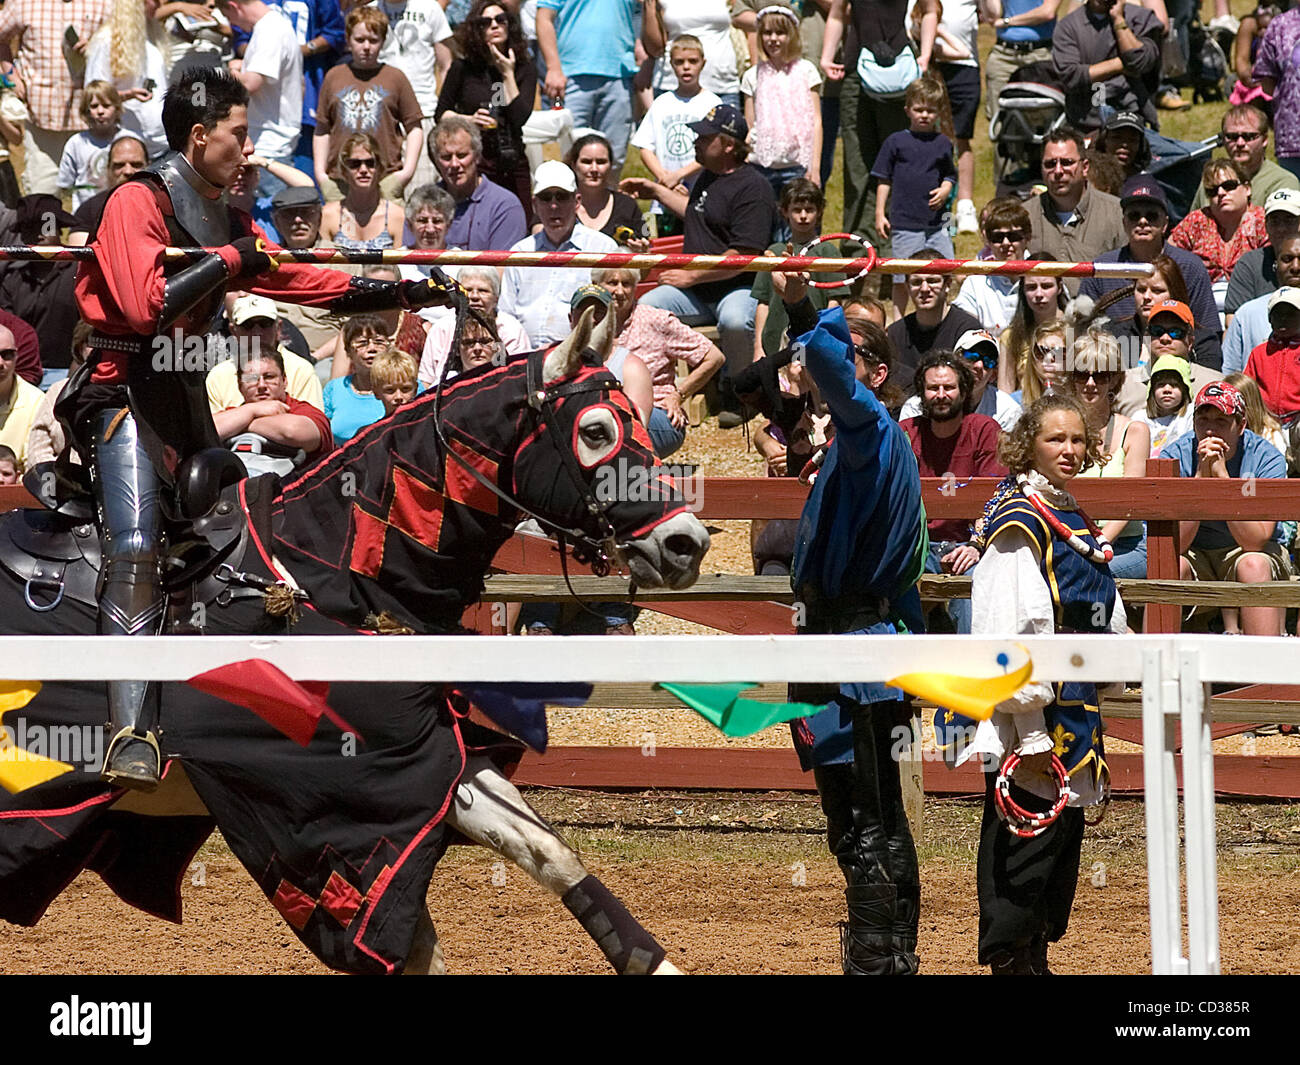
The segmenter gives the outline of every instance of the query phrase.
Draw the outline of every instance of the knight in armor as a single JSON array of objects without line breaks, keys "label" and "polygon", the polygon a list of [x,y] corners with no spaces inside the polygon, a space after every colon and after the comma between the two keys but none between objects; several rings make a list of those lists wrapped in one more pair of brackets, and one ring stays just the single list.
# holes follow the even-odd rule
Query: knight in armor
[{"label": "knight in armor", "polygon": [[[801,280],[791,277],[784,284],[790,327],[830,413],[835,434],[799,521],[793,561],[792,586],[805,615],[799,631],[820,634],[891,634],[900,630],[896,618],[920,615],[914,587],[927,557],[928,538],[917,463],[908,439],[874,392],[887,378],[891,361],[889,339],[874,323],[863,324],[863,343],[855,344],[841,310],[835,308],[815,317]],[[805,768],[812,768],[827,821],[829,845],[845,877],[848,920],[842,929],[843,972],[855,975],[908,975],[916,972],[920,890],[916,851],[903,807],[897,758],[911,736],[910,710],[901,690],[878,683],[846,683],[838,685],[792,685],[791,697],[804,702],[830,704],[825,711],[795,725],[795,741]]]},{"label": "knight in armor", "polygon": [[[227,287],[346,314],[447,302],[452,285],[439,271],[419,282],[378,282],[307,264],[274,264],[267,252],[277,250],[246,213],[228,206],[223,195],[251,153],[245,88],[222,69],[188,70],[166,95],[162,119],[172,152],[112,191],[91,242],[97,258],[79,266],[75,292],[80,315],[93,329],[90,358],[59,400],[57,412],[88,464],[103,545],[103,562],[99,591],[100,632],[121,635],[161,633],[166,612],[161,541],[164,519],[187,514],[184,487],[220,442],[207,403],[203,379],[220,351],[209,339]],[[111,736],[102,775],[111,784],[143,790],[156,788],[161,774],[156,686],[138,680],[108,682]],[[208,253],[187,262],[164,257],[166,247],[206,247]]]},{"label": "knight in armor", "polygon": [[[954,749],[957,764],[977,755],[984,761],[986,796],[978,854],[979,960],[996,974],[1048,975],[1048,945],[1065,935],[1077,884],[1086,806],[1104,803],[1108,782],[1096,684],[1032,682],[997,707],[990,720],[977,723],[941,708],[934,719],[940,744]],[[1082,471],[1103,461],[1099,436],[1089,427],[1081,405],[1071,396],[1050,393],[1028,407],[1018,424],[999,444],[999,458],[1011,472],[994,494],[976,531],[984,554],[972,573],[973,632],[978,635],[1125,633],[1127,617],[1109,569],[1112,548],[1069,493],[1070,482]],[[1019,836],[1000,817],[994,789],[1002,764],[1012,752],[1020,758],[1006,786],[1017,806],[1035,816],[1049,811],[1062,789],[1049,770],[1054,755],[1068,775],[1068,806],[1037,835]],[[1079,341],[1076,365],[1087,365],[1091,336]]]}]

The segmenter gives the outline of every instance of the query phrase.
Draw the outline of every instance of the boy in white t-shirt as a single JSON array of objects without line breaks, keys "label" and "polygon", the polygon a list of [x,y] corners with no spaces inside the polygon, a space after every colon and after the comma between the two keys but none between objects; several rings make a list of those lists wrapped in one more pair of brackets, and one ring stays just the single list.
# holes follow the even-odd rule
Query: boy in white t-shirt
[{"label": "boy in white t-shirt", "polygon": [[[291,165],[302,122],[303,71],[301,50],[293,24],[278,7],[270,7],[262,0],[219,0],[219,5],[232,24],[251,34],[242,62],[232,60],[230,67],[251,95],[248,109],[249,131],[256,155]],[[282,185],[267,172],[262,178],[260,192],[272,196]]]},{"label": "boy in white t-shirt", "polygon": [[[448,43],[453,35],[442,5],[436,0],[372,0],[371,6],[378,8],[389,20],[389,29],[380,50],[379,61],[403,72],[410,82],[421,109],[425,143],[431,143],[439,89],[452,62],[452,54]],[[410,187],[436,182],[439,178],[426,151],[421,153]]]},{"label": "boy in white t-shirt", "polygon": [[[684,34],[674,39],[670,47],[670,61],[677,80],[677,88],[656,97],[630,143],[641,151],[641,160],[657,182],[687,193],[702,168],[695,155],[695,134],[688,125],[701,119],[722,102],[715,93],[701,89],[699,78],[704,65],[703,47],[696,37]],[[650,210],[658,216],[659,236],[681,231],[681,221],[656,201]]]}]

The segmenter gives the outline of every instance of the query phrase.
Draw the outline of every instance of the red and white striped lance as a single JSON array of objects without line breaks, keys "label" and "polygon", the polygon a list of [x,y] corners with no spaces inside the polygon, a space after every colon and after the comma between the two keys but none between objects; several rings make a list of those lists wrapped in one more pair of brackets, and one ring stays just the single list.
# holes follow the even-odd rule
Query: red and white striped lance
[{"label": "red and white striped lance", "polygon": [[[873,257],[839,258],[815,256],[705,255],[679,253],[647,253],[531,252],[391,249],[358,251],[329,248],[268,251],[272,260],[278,263],[309,263],[323,265],[406,264],[432,266],[491,266],[725,270],[859,274],[865,271],[905,274],[914,273],[1086,277],[1132,279],[1150,276],[1154,269],[1147,263],[1123,263],[1026,261],[877,259]],[[0,248],[0,261],[77,261],[93,259],[96,253],[91,247],[13,246]],[[167,259],[197,259],[216,249],[165,248]]]}]

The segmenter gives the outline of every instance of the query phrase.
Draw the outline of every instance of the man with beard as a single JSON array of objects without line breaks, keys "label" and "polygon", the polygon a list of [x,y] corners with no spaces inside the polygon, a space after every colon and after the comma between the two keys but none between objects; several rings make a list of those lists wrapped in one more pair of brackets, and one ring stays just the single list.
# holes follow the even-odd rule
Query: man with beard
[{"label": "man with beard", "polygon": [[[921,415],[901,420],[900,425],[910,438],[921,477],[939,477],[958,481],[973,477],[1005,477],[1007,470],[997,459],[998,423],[986,415],[967,411],[975,380],[965,359],[955,352],[940,350],[928,354],[917,369],[913,386],[920,400]],[[969,523],[962,519],[929,520],[930,553],[926,565],[926,572],[963,573],[979,559],[978,551],[966,544],[970,536]],[[957,632],[970,633],[970,600],[953,600],[949,607]]]}]

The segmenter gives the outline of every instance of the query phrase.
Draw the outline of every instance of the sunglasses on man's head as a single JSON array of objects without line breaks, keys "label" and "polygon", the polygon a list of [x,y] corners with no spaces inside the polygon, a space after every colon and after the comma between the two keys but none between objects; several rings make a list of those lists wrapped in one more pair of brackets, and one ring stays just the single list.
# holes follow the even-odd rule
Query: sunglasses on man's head
[{"label": "sunglasses on man's head", "polygon": [[377,161],[373,158],[357,159],[355,158],[346,160],[345,165],[349,170],[357,170],[363,167],[370,170],[374,170],[377,165]]},{"label": "sunglasses on man's head", "polygon": [[1234,179],[1229,179],[1222,182],[1218,185],[1208,185],[1204,187],[1205,194],[1208,199],[1212,199],[1221,192],[1232,192],[1241,187],[1242,183]]},{"label": "sunglasses on man's head", "polygon": [[1188,335],[1188,329],[1184,326],[1150,324],[1148,330],[1152,339],[1166,336],[1175,341],[1184,341]]},{"label": "sunglasses on man's head", "polygon": [[968,362],[975,363],[982,361],[984,366],[990,369],[995,368],[998,364],[998,355],[981,349],[962,350],[960,353]]}]

